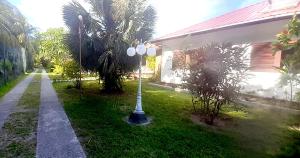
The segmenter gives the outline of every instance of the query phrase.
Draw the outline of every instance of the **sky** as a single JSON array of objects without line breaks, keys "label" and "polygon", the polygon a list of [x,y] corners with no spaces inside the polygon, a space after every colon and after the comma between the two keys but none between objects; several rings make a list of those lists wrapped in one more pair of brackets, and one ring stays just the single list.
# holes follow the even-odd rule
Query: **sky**
[{"label": "sky", "polygon": [[[157,14],[157,20],[155,26],[155,32],[154,37],[159,37],[172,32],[182,29],[191,25],[196,24],[203,21],[216,16],[221,15],[227,12],[243,7],[244,7],[258,2],[262,0],[149,0],[149,3],[155,7]],[[62,6],[72,0],[7,0],[11,3],[18,7],[19,9],[32,25],[39,28],[41,31],[45,31],[49,28],[54,27],[64,27],[62,16]]]}]

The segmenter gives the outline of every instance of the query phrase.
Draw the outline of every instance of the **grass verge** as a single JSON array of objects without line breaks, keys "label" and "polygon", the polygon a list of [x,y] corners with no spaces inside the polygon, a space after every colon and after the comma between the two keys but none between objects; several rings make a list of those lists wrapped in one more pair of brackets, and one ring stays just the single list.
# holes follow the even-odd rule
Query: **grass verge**
[{"label": "grass verge", "polygon": [[36,139],[36,132],[37,126],[39,105],[40,99],[40,86],[41,75],[37,73],[32,82],[29,85],[27,89],[24,93],[18,104],[11,115],[9,117],[3,127],[0,133],[0,157],[12,158],[19,157],[35,157]]},{"label": "grass verge", "polygon": [[17,85],[18,83],[24,79],[25,79],[26,76],[28,76],[28,74],[23,74],[19,76],[15,79],[10,81],[5,85],[1,87],[0,88],[0,97],[4,96],[4,95]]}]

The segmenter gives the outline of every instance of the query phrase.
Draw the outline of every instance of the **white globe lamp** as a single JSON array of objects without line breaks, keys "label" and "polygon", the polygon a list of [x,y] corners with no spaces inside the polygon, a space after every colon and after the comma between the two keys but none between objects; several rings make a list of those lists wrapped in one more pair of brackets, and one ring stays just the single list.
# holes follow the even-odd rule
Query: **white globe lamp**
[{"label": "white globe lamp", "polygon": [[81,22],[83,19],[82,15],[78,15],[78,18]]},{"label": "white globe lamp", "polygon": [[133,47],[131,47],[127,49],[127,55],[131,57],[135,55],[136,53],[135,48]]},{"label": "white globe lamp", "polygon": [[153,47],[149,47],[147,50],[147,55],[150,56],[155,56],[156,54],[156,49]]},{"label": "white globe lamp", "polygon": [[146,52],[146,48],[144,44],[139,44],[138,46],[137,44],[136,50],[137,54],[142,55],[144,55]]}]

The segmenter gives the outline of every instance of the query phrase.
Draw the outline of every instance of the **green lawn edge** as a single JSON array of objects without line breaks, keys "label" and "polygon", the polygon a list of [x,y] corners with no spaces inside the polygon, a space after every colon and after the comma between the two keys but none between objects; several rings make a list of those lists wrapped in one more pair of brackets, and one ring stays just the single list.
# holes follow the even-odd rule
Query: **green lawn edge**
[{"label": "green lawn edge", "polygon": [[15,79],[9,81],[4,85],[0,87],[0,98],[2,97],[12,89],[20,82],[26,78],[29,74],[25,73],[26,74],[22,74],[20,75]]}]

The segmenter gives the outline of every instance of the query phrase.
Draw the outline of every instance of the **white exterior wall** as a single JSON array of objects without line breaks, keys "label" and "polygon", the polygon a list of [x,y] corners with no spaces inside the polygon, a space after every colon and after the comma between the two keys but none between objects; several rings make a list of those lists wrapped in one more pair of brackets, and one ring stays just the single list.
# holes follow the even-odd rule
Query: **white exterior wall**
[{"label": "white exterior wall", "polygon": [[[248,74],[249,76],[241,91],[242,93],[260,96],[263,97],[273,98],[280,99],[289,100],[290,98],[290,87],[288,86],[283,86],[279,85],[279,83],[281,75],[279,72],[256,72],[250,71]],[[294,85],[293,90],[293,94],[291,95],[295,96],[296,93],[300,91],[300,87],[295,87]],[[295,100],[294,96],[293,99]]]},{"label": "white exterior wall", "polygon": [[[242,88],[241,92],[247,94],[256,95],[264,97],[274,98],[281,99],[289,99],[290,91],[289,87],[288,86],[282,87],[278,84],[280,79],[281,74],[278,72],[263,72],[249,71],[247,74],[247,78],[245,82],[242,84]],[[162,51],[161,62],[161,82],[179,84],[183,83],[182,82],[182,72],[180,75],[180,70],[174,71],[172,69],[173,51],[168,50],[164,50]],[[251,52],[252,50],[252,46],[249,46],[246,54],[245,54],[247,59],[250,59]],[[300,88],[294,88],[294,92],[293,96],[296,92],[300,91]],[[246,60],[245,62],[250,66],[250,60]]]},{"label": "white exterior wall", "polygon": [[[162,54],[161,58],[162,62],[161,69],[161,80],[162,82],[178,84],[182,83],[182,78],[181,80],[180,74],[174,72],[172,68],[173,50],[192,49],[198,48],[202,45],[208,44],[212,42],[230,42],[238,44],[249,43],[253,42],[257,43],[264,42],[270,42],[275,39],[275,35],[283,29],[288,22],[289,18],[281,20],[258,24],[240,27],[215,31],[202,34],[193,35],[189,35],[175,39],[165,40],[159,43],[162,47]],[[278,84],[280,77],[280,73],[276,72],[261,72],[249,71],[247,81],[243,85],[242,92],[261,96],[266,97],[282,99],[289,99],[288,95],[290,95],[289,87],[280,87]],[[246,55],[250,59],[252,47],[250,46]],[[294,92],[300,91],[300,86],[298,89],[294,87]],[[245,61],[250,65],[250,60]]]},{"label": "white exterior wall", "polygon": [[172,70],[172,69],[173,51],[167,50],[162,50],[161,65],[161,82],[172,83],[177,84],[181,84],[182,82],[182,74],[180,75],[181,74]]}]

